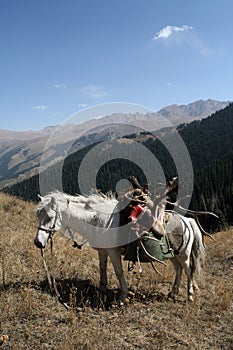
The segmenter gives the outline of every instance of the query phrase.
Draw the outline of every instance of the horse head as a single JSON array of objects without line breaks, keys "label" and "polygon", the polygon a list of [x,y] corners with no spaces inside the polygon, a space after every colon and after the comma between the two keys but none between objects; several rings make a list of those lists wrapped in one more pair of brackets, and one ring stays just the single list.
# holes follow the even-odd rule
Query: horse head
[{"label": "horse head", "polygon": [[38,204],[36,212],[39,224],[38,225],[36,236],[34,240],[34,244],[39,248],[45,248],[46,245],[49,239],[51,238],[55,231],[58,231],[61,227],[61,217],[58,204],[55,196],[46,196],[44,197],[40,197],[40,203]]}]

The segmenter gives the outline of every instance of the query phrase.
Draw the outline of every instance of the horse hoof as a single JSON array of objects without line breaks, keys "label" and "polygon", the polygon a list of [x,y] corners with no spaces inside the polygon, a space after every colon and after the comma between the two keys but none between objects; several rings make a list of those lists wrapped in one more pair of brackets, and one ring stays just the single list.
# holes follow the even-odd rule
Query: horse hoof
[{"label": "horse hoof", "polygon": [[169,292],[167,296],[168,299],[175,299],[175,295],[171,292]]},{"label": "horse hoof", "polygon": [[119,302],[119,306],[122,307],[128,304],[130,300],[127,298],[123,299],[125,300],[120,300]]}]

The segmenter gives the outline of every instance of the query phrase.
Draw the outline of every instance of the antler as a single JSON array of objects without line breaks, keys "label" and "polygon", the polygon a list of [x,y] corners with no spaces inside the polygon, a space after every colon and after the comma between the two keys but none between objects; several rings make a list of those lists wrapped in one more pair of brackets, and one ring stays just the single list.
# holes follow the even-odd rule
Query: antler
[{"label": "antler", "polygon": [[199,221],[198,216],[201,215],[209,215],[214,217],[219,218],[214,212],[195,211],[188,209],[183,208],[178,202],[185,198],[190,197],[190,195],[187,195],[181,198],[177,201],[175,202],[171,202],[166,198],[168,193],[170,193],[176,188],[177,184],[176,179],[177,181],[178,177],[173,177],[172,179],[168,181],[168,185],[164,192],[162,193],[158,196],[156,196],[157,205],[154,206],[156,206],[156,210],[155,214],[158,215],[158,206],[162,204],[163,208],[162,210],[165,211],[165,208],[166,204],[169,204],[176,207],[181,211],[187,213],[191,215],[195,218],[197,224],[202,233],[203,234],[209,237],[215,241],[216,241],[213,236],[204,230]]},{"label": "antler", "polygon": [[131,176],[130,175],[128,179],[129,181],[132,185],[134,189],[138,188],[142,190],[143,188],[139,183],[137,179],[135,178],[137,177]]},{"label": "antler", "polygon": [[209,215],[213,216],[217,218],[219,218],[215,213],[209,212],[199,211],[195,211],[188,209],[183,208],[183,207],[178,204],[178,201],[173,203],[167,200],[166,202],[171,205],[173,205],[175,206],[182,211],[191,215],[193,215],[200,230],[205,236],[207,236],[213,240],[216,241],[214,237],[210,234],[204,230],[204,229],[201,225],[198,216],[201,215]]},{"label": "antler", "polygon": [[[188,209],[183,208],[179,203],[179,201],[173,202],[169,202],[171,201],[166,200],[166,203],[177,207],[177,208],[186,213],[188,213],[195,216],[202,215],[209,215],[213,216],[217,218],[219,218],[219,216],[212,212],[204,211],[195,211]],[[182,199],[185,198],[184,196]]]}]

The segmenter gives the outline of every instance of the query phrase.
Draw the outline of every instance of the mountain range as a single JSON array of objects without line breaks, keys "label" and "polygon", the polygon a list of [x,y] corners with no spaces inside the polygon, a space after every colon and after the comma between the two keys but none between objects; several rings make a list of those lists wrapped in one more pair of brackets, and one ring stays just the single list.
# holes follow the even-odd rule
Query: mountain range
[{"label": "mountain range", "polygon": [[[68,148],[70,154],[77,151],[93,143],[130,134],[139,132],[141,130],[158,130],[160,121],[162,126],[165,119],[172,125],[186,124],[196,120],[200,120],[209,116],[217,111],[226,107],[231,101],[222,102],[210,99],[208,100],[201,100],[185,105],[175,105],[168,106],[155,113],[139,114],[141,113],[129,114],[114,113],[110,115],[89,120],[77,125],[68,124],[59,126],[50,126],[38,131],[25,131],[19,132],[7,130],[0,130],[0,163],[1,167],[0,178],[0,189],[28,178],[38,173],[41,163],[41,158],[43,154],[43,163],[47,166],[53,165],[66,156]],[[44,151],[46,146],[46,152]]]},{"label": "mountain range", "polygon": [[[175,175],[179,176],[180,182],[179,193],[191,195],[190,209],[216,212],[220,219],[214,222],[210,218],[204,217],[204,226],[212,230],[220,229],[228,225],[233,225],[233,102],[228,106],[201,120],[195,120],[188,124],[180,124],[176,127],[162,129],[156,133],[144,132],[137,132],[120,138],[112,139],[113,135],[108,133],[108,129],[104,132],[90,134],[74,142],[72,151],[59,161],[59,156],[55,157],[56,161],[53,165],[48,167],[38,174],[27,178],[8,187],[4,187],[3,191],[27,200],[38,201],[38,193],[44,194],[55,189],[60,189],[69,194],[86,193],[96,188],[104,193],[110,190],[116,191],[116,186],[122,180],[133,174],[143,185],[147,180],[144,173],[144,169],[149,169],[156,175],[149,178],[154,178],[153,183],[150,183],[150,188],[156,191],[158,182],[164,182],[164,175],[166,179]],[[179,134],[187,149],[190,160],[184,155],[182,143],[176,142],[176,134]],[[189,186],[192,175],[189,170],[193,169],[193,180],[194,190]],[[159,168],[153,168],[155,158],[163,173],[162,178]],[[48,163],[51,165],[53,156],[46,153]],[[104,140],[109,142],[99,142],[101,134]]]}]

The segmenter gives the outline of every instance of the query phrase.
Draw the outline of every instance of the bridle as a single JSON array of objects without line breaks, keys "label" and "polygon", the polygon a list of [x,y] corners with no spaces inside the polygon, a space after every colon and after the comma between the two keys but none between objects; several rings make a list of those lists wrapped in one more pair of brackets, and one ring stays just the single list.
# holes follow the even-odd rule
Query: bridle
[{"label": "bridle", "polygon": [[48,233],[49,237],[48,235],[48,240],[52,240],[52,237],[56,230],[55,227],[56,227],[56,223],[58,218],[58,210],[56,209],[52,209],[54,210],[56,214],[54,219],[54,223],[50,226],[52,227],[47,228],[42,226],[38,226],[37,229],[41,231],[43,231],[47,233]]},{"label": "bridle", "polygon": [[38,226],[37,229],[41,231],[43,231],[49,234],[49,238],[51,238],[56,230],[55,229],[55,224],[53,224],[53,226],[49,228],[45,228],[41,226]]}]

